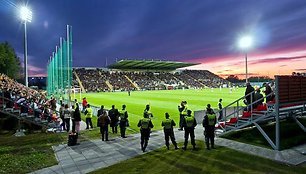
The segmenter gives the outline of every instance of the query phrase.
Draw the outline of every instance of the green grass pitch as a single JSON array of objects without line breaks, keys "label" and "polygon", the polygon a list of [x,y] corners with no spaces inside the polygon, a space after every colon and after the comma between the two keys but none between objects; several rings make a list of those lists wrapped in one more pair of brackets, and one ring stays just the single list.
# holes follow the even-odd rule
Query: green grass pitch
[{"label": "green grass pitch", "polygon": [[205,109],[207,104],[211,104],[213,108],[217,109],[218,101],[221,97],[223,100],[223,107],[239,98],[244,95],[245,88],[236,89],[231,92],[229,88],[222,88],[221,90],[219,89],[185,90],[167,90],[145,91],[132,91],[129,97],[127,92],[116,92],[94,93],[90,93],[82,94],[82,97],[86,97],[89,104],[96,106],[104,105],[106,109],[110,109],[112,104],[116,105],[116,109],[121,109],[121,107],[124,103],[126,105],[129,116],[130,125],[132,129],[138,130],[137,125],[138,121],[143,117],[143,113],[146,104],[150,104],[153,115],[154,116],[152,120],[154,125],[155,126],[153,130],[157,130],[161,129],[161,122],[164,118],[164,113],[167,112],[169,113],[171,118],[174,119],[178,126],[179,117],[178,106],[182,100],[186,100],[188,103],[188,108],[193,111]]}]

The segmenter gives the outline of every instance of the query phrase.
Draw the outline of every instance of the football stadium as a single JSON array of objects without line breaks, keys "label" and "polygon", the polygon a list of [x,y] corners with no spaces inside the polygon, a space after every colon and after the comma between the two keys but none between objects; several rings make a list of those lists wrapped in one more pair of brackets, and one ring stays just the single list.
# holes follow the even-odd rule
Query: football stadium
[{"label": "football stadium", "polygon": [[[73,26],[67,25],[60,30],[56,28],[50,40],[39,44],[27,39],[27,29],[32,21],[32,11],[25,6],[20,9],[23,40],[22,55],[24,59],[21,63],[19,47],[14,45],[14,40],[4,36],[10,42],[0,42],[0,173],[152,173],[306,173],[306,75],[304,67],[302,51],[289,52],[292,57],[279,57],[274,53],[273,61],[259,57],[248,59],[255,44],[263,52],[258,42],[247,36],[240,39],[238,45],[243,51],[243,62],[239,63],[233,56],[233,64],[228,64],[225,51],[218,62],[212,58],[190,59],[158,58],[146,58],[138,56],[134,58],[115,58],[110,55],[127,56],[130,50],[135,55],[149,54],[154,56],[160,54],[146,49],[143,40],[150,41],[135,28],[130,29],[119,14],[120,22],[107,18],[100,21],[105,28],[109,27],[107,21],[118,22],[116,30],[107,30],[109,37],[99,33],[110,42],[101,41],[90,43],[83,44],[82,30],[98,33],[95,29],[82,28],[79,19],[74,22],[75,17],[71,17]],[[132,15],[136,14],[123,10],[147,7],[146,3],[141,6],[139,1],[133,8],[131,2],[110,2],[108,5],[105,1],[90,3],[76,2],[78,8],[81,3],[85,11],[92,15],[103,2],[103,9],[112,14],[120,13]],[[42,61],[29,53],[27,44],[33,44],[32,50],[43,50],[47,47],[49,57],[41,68],[30,62]],[[200,49],[194,48],[188,51],[189,45],[184,45],[176,53],[186,57],[203,51],[202,56],[209,56],[210,48]],[[179,43],[174,36],[170,38],[177,42],[170,49],[161,43],[155,51],[159,50],[166,56]],[[43,25],[45,30],[33,37],[41,39],[40,33],[51,32],[49,26],[53,27],[52,21],[44,20]],[[120,39],[113,33],[123,32],[125,36],[135,32],[139,35],[134,39]],[[3,9],[17,8],[15,2],[9,0],[1,3]],[[39,2],[32,2],[38,9],[47,4],[51,7],[59,2]],[[130,45],[125,53],[124,47],[118,47],[115,51],[109,46],[114,43],[119,44],[126,43]],[[75,9],[69,12],[65,7],[63,13],[68,16],[75,13]],[[253,73],[258,64],[262,73]],[[271,70],[264,72],[262,62]],[[296,65],[293,70],[279,70]],[[82,49],[84,45],[89,45],[87,52]],[[70,3],[62,2],[60,9]],[[162,16],[171,15],[167,9]],[[278,64],[278,72],[274,70],[274,64]],[[128,3],[128,7],[116,7]],[[188,14],[193,14],[193,10],[188,9]],[[192,22],[196,27],[201,22]],[[167,27],[162,27],[161,31],[167,31]],[[52,38],[56,38],[56,42],[51,44]],[[0,30],[3,34],[13,33]],[[101,60],[105,60],[105,65],[101,65]],[[210,33],[204,36],[209,40]],[[244,7],[253,7],[243,3]],[[152,23],[154,18],[159,15],[153,14]],[[214,2],[215,5],[224,4]],[[185,42],[190,40],[184,37]],[[194,43],[196,38],[191,37]]]}]

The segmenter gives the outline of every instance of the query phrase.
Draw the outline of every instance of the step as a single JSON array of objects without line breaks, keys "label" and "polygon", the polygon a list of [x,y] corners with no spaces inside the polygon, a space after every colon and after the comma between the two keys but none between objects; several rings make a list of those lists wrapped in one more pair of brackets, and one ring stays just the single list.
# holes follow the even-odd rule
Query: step
[{"label": "step", "polygon": [[13,112],[13,108],[5,108],[4,111],[9,112]]},{"label": "step", "polygon": [[246,123],[250,122],[250,121],[249,117],[248,119],[241,119],[239,118],[238,122]]}]

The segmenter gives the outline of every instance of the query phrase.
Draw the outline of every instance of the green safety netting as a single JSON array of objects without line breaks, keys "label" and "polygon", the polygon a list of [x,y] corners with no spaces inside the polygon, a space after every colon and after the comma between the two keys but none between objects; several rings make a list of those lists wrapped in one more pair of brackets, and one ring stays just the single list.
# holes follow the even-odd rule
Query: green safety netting
[{"label": "green safety netting", "polygon": [[73,76],[72,71],[72,28],[71,26],[67,26],[67,35],[66,39],[64,38],[60,38],[60,45],[56,47],[56,49],[50,57],[47,67],[47,91],[49,96],[54,95],[52,96],[61,97],[59,96],[65,97],[66,95],[65,94],[69,93],[69,92],[71,88]]}]

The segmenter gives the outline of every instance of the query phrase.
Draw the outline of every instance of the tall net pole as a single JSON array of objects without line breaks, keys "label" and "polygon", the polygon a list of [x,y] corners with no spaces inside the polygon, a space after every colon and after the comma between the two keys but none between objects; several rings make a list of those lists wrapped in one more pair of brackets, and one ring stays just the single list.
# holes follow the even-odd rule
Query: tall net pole
[{"label": "tall net pole", "polygon": [[47,66],[48,77],[48,81],[47,91],[49,96],[53,95],[57,97],[59,96],[63,97],[67,89],[68,99],[67,97],[68,103],[69,105],[70,103],[71,97],[72,75],[72,27],[68,25],[67,24],[66,40],[60,36],[60,40],[59,47],[57,45],[54,53],[53,51],[52,56],[51,56]]}]

